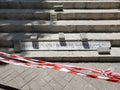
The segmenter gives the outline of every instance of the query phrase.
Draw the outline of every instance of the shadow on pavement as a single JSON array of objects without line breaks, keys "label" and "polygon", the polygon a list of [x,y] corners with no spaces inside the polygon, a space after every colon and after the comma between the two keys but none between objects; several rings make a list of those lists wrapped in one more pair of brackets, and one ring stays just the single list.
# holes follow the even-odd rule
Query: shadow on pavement
[{"label": "shadow on pavement", "polygon": [[21,90],[19,89],[8,86],[1,84],[0,85],[0,89],[5,90]]},{"label": "shadow on pavement", "polygon": [[8,64],[0,61],[0,65],[3,66]]}]

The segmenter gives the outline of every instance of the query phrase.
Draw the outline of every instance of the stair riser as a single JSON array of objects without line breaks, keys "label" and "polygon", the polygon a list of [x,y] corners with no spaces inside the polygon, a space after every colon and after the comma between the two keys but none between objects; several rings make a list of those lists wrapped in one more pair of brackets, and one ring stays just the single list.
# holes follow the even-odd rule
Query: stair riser
[{"label": "stair riser", "polygon": [[25,20],[29,19],[32,20],[36,19],[45,20],[50,20],[50,13],[38,13],[40,14],[34,13],[21,13],[23,12],[19,13],[12,13],[8,12],[10,13],[0,13],[0,19],[12,19],[16,20],[14,19],[18,20],[16,19],[24,20],[25,18]]},{"label": "stair riser", "polygon": [[4,25],[0,26],[0,31],[1,33],[5,32],[5,33],[20,32],[27,32],[25,33],[29,32],[27,33],[34,32],[40,32],[51,33],[49,32],[53,33],[66,32],[119,32],[120,28],[120,25]]},{"label": "stair riser", "polygon": [[[62,62],[119,62],[120,61],[120,57],[101,57],[97,56],[99,57],[30,57],[33,58],[41,60],[51,61]],[[97,51],[96,50],[96,52],[97,52]]]},{"label": "stair riser", "polygon": [[53,61],[57,61],[55,60],[60,61],[104,61],[102,62],[107,61],[119,61],[120,59],[120,55],[119,48],[111,48],[110,53],[111,54],[98,54],[98,52],[96,51],[58,51],[60,52],[56,51],[40,51],[42,52],[36,51],[25,51],[20,54],[23,55],[25,57],[27,57],[41,59]]},{"label": "stair riser", "polygon": [[3,48],[8,47],[10,47],[8,48],[13,47],[13,41],[11,40],[0,40],[0,47],[5,47]]},{"label": "stair riser", "polygon": [[[13,48],[14,47],[14,43],[13,40],[0,40],[0,47],[6,47]],[[112,47],[116,47],[120,46],[120,40],[107,40],[105,41],[110,41],[112,46]],[[98,40],[97,39],[97,41],[98,41]]]},{"label": "stair riser", "polygon": [[[87,8],[92,9],[98,8],[97,9],[103,8],[104,9],[106,8],[109,9],[107,8],[111,9],[118,8],[120,7],[120,3],[119,1],[117,2],[101,2],[95,1],[91,2],[81,1],[74,1],[76,2],[71,1],[67,2],[69,1],[63,1],[64,5],[65,10],[66,9],[70,8],[68,9],[81,9],[79,8],[84,9],[82,8],[89,9]],[[52,1],[46,2],[42,1],[44,2],[40,1],[36,2],[35,1],[31,2],[27,1],[28,2],[24,2],[10,1],[0,1],[0,8],[33,8],[48,9],[53,9],[53,6],[58,4],[62,2],[58,1]]]},{"label": "stair riser", "polygon": [[[57,19],[60,20],[109,20],[110,19],[111,20],[120,19],[120,13],[58,13],[57,15]],[[21,13],[23,12],[19,13],[12,13],[8,12],[10,13],[0,13],[0,19],[15,19],[13,20],[17,19],[15,20],[19,19],[22,20],[20,19],[24,20],[25,18],[25,20],[29,19],[33,20],[34,19],[46,20],[50,20],[50,13]]]},{"label": "stair riser", "polygon": [[58,14],[58,20],[109,20],[110,19],[111,20],[120,19],[120,14],[118,13],[65,13],[63,14]]}]

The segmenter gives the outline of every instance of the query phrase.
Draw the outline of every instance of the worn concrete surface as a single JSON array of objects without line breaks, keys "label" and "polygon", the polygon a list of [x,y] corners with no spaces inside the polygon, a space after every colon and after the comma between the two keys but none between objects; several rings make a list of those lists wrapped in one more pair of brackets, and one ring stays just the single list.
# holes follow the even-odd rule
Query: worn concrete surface
[{"label": "worn concrete surface", "polygon": [[120,11],[117,9],[64,9],[64,11],[62,12],[54,12],[54,10],[52,9],[0,9],[0,19],[15,19],[13,20],[17,19],[16,20],[18,19],[22,20],[26,19],[37,20],[35,19],[45,20],[49,20],[50,18],[50,13],[56,13],[57,15],[57,19],[60,20],[97,20],[95,19],[100,20],[107,20],[111,19],[112,20],[116,19],[120,19]]},{"label": "worn concrete surface", "polygon": [[[13,47],[14,45],[13,40],[18,40],[31,41],[30,36],[31,38],[32,33],[0,33],[0,46],[5,47]],[[112,46],[119,46],[120,44],[120,33],[86,33],[87,37],[89,41],[110,41]],[[38,37],[38,41],[59,41],[59,34],[57,33],[37,33]],[[68,41],[81,41],[82,39],[80,35],[82,33],[64,33],[65,37],[65,40]]]},{"label": "worn concrete surface", "polygon": [[50,33],[66,32],[70,32],[68,33],[72,32],[71,33],[75,32],[79,33],[77,32],[119,32],[120,26],[120,20],[94,20],[96,21],[88,20],[71,20],[68,22],[67,20],[55,21],[53,25],[53,22],[44,20],[1,20],[0,23],[0,27],[2,34],[3,32],[8,33],[8,32],[10,33],[17,32],[21,33],[19,32],[25,32],[23,33],[27,32],[32,33],[32,32],[47,33],[52,32]]},{"label": "worn concrete surface", "polygon": [[40,59],[44,59],[50,61],[69,61],[73,62],[80,61],[102,61],[100,62],[109,61],[113,61],[111,62],[119,61],[120,59],[120,50],[119,50],[120,48],[111,48],[110,54],[98,54],[98,52],[96,51],[24,51],[19,54],[20,56],[34,58]]},{"label": "worn concrete surface", "polygon": [[57,4],[62,3],[64,4],[64,8],[67,9],[69,8],[74,9],[87,8],[85,9],[92,8],[90,9],[96,8],[100,9],[100,8],[104,9],[113,8],[111,9],[119,8],[120,4],[119,0],[61,0],[63,1],[59,0],[61,1],[57,0],[42,0],[42,3],[41,0],[0,0],[0,8],[26,8],[24,9],[29,8],[39,8],[46,9],[44,8],[49,9],[53,9],[53,6]]}]

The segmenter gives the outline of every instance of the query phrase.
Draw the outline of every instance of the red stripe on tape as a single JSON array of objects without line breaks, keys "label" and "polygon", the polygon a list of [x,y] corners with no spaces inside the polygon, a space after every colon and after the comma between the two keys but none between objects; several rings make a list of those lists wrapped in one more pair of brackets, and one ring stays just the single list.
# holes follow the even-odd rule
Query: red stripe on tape
[{"label": "red stripe on tape", "polygon": [[23,59],[30,60],[32,59],[26,57]]},{"label": "red stripe on tape", "polygon": [[60,70],[62,68],[56,65],[55,66],[54,64],[53,69],[58,70]]},{"label": "red stripe on tape", "polygon": [[32,65],[29,63],[25,63],[25,65],[30,66]]},{"label": "red stripe on tape", "polygon": [[79,72],[73,71],[75,70],[71,70],[67,73],[76,74]]},{"label": "red stripe on tape", "polygon": [[105,81],[117,82],[120,82],[120,80],[115,78],[110,78]]},{"label": "red stripe on tape", "polygon": [[98,76],[93,74],[88,74],[85,76],[93,78],[98,78]]},{"label": "red stripe on tape", "polygon": [[16,58],[18,57],[12,54],[10,54],[10,57],[15,59]]},{"label": "red stripe on tape", "polygon": [[9,59],[5,58],[4,59],[4,60],[9,61]]}]

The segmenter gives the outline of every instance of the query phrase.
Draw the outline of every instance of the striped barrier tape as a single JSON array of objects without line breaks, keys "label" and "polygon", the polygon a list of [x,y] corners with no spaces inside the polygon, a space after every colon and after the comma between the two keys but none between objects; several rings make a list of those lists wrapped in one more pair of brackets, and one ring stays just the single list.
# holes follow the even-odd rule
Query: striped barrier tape
[{"label": "striped barrier tape", "polygon": [[[20,57],[15,55],[2,52],[0,52],[0,61],[11,64],[16,65],[25,66],[25,67],[40,68],[50,68],[56,70],[65,72],[73,74],[82,76],[87,77],[98,79],[100,79],[112,82],[120,83],[120,74],[118,73],[114,73],[110,70],[105,70],[105,71],[97,69],[89,68],[80,67],[68,65],[59,64],[48,62],[41,60],[26,58]],[[86,71],[86,73],[84,72],[81,71]]]}]

